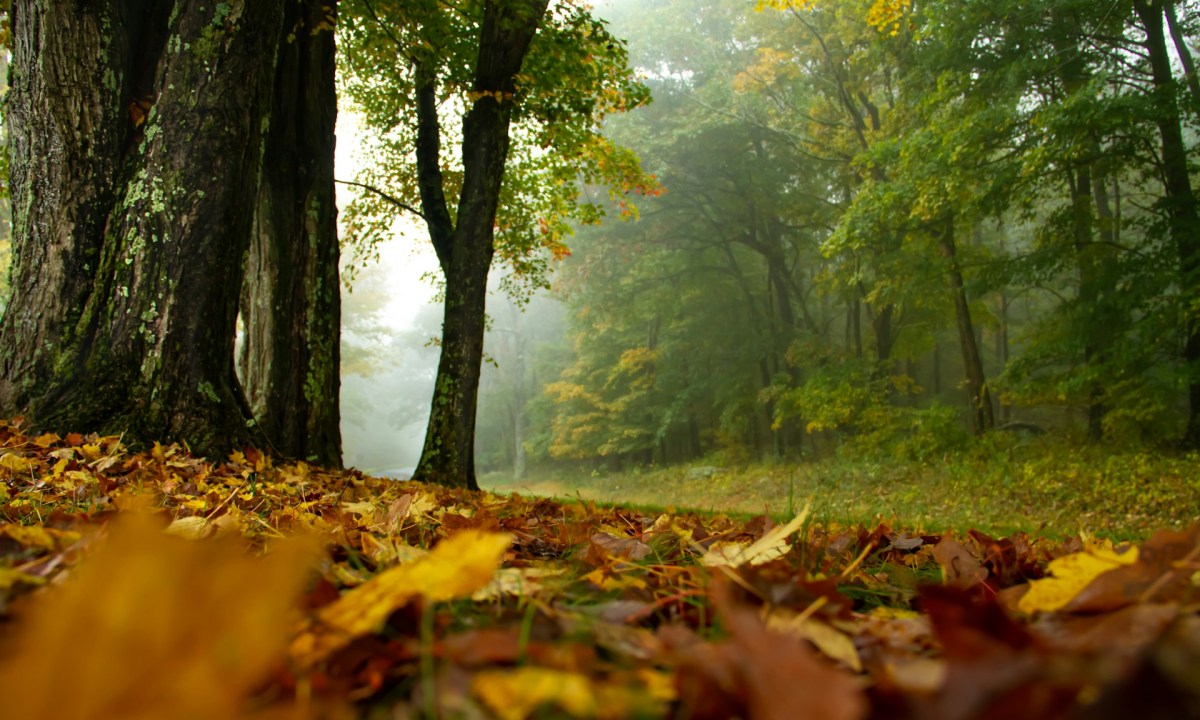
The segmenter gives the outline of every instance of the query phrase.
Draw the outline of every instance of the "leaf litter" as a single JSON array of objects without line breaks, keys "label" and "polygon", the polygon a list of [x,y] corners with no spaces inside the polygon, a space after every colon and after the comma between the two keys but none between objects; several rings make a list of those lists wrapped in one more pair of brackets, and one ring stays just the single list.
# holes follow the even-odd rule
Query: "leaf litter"
[{"label": "leaf litter", "polygon": [[889,526],[843,527],[801,514],[780,523],[765,515],[747,520],[669,510],[656,516],[620,507],[468,492],[273,461],[257,451],[236,452],[223,462],[201,461],[173,444],[131,453],[117,436],[26,434],[19,421],[0,422],[0,705],[6,718],[160,718],[551,717],[810,718],[822,720],[877,718],[1179,718],[1200,716],[1200,523],[1182,531],[1161,531],[1139,546],[1117,546],[1091,538],[992,538],[976,531],[927,536]]}]

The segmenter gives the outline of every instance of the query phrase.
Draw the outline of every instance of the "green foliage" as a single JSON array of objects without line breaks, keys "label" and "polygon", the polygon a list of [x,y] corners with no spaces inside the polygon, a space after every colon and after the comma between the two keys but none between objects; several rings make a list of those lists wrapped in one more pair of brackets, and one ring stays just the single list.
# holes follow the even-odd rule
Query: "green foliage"
[{"label": "green foliage", "polygon": [[935,403],[925,408],[898,407],[880,404],[870,408],[864,412],[859,424],[860,432],[856,433],[842,449],[845,457],[879,460],[897,459],[913,462],[933,462],[949,453],[963,449],[969,446],[970,436],[962,423],[960,410]]},{"label": "green foliage", "polygon": [[[886,2],[856,0],[762,3],[758,14],[732,2],[656,2],[614,5],[612,20],[655,93],[656,105],[607,123],[614,138],[638,151],[670,192],[644,202],[638,229],[604,227],[581,232],[558,285],[570,307],[574,358],[540,404],[554,428],[541,447],[578,460],[622,455],[635,462],[687,461],[698,457],[829,456],[931,459],[964,446],[971,387],[984,387],[1002,403],[998,416],[1036,419],[1064,437],[1140,447],[1178,435],[1186,417],[1182,400],[1194,370],[1183,361],[1184,331],[1194,314],[1182,282],[1179,249],[1172,239],[1158,148],[1159,98],[1137,46],[1141,39],[1131,5],[1101,6],[1083,0]],[[1195,2],[1177,5],[1186,38],[1197,36]],[[982,385],[969,386],[968,345],[975,346]],[[627,372],[631,357],[648,358],[638,372]],[[1187,135],[1192,160],[1198,151],[1194,133]]]},{"label": "green foliage", "polygon": [[892,458],[910,461],[928,461],[946,453],[966,447],[969,439],[958,410],[935,402],[928,407],[913,407],[896,404],[900,398],[911,398],[920,392],[908,376],[886,374],[885,367],[872,361],[848,356],[823,358],[798,387],[782,390],[776,405],[776,425],[791,417],[802,420],[808,433],[836,434],[846,439],[838,451],[842,457],[877,460]]},{"label": "green foliage", "polygon": [[[628,66],[625,45],[583,6],[566,0],[551,3],[517,78],[511,140],[495,227],[496,256],[508,270],[502,277],[514,297],[546,285],[551,261],[567,255],[572,223],[592,224],[605,216],[609,198],[627,217],[637,212],[628,200],[632,194],[658,192],[654,178],[643,173],[635,153],[610,141],[597,130],[605,117],[647,104],[650,95]],[[456,151],[461,137],[460,116],[475,98],[472,80],[484,1],[476,0],[463,4],[374,2],[351,2],[340,5],[339,35],[342,89],[369,130],[367,163],[358,180],[376,191],[362,194],[344,211],[349,243],[364,249],[393,235],[398,216],[417,213],[420,205],[414,150],[417,138],[415,87],[424,78],[436,79],[442,139],[441,168],[452,220],[462,182],[462,162]],[[586,188],[608,188],[600,198],[581,193],[580,179]]]}]

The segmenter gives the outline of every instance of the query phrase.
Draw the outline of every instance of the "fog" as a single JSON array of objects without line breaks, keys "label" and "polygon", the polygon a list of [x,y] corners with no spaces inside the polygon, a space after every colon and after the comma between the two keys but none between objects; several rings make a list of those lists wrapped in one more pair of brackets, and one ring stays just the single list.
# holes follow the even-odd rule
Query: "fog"
[{"label": "fog", "polygon": [[[345,465],[376,472],[410,469],[417,465],[424,437],[439,355],[442,308],[435,285],[436,260],[427,244],[403,233],[378,248],[378,259],[366,260],[350,252],[343,264],[358,267],[342,291],[342,327],[341,424]],[[533,297],[526,308],[519,307],[501,288],[501,277],[494,271],[489,298],[489,319],[478,412],[479,462],[484,466],[511,463],[518,452],[512,424],[522,421],[512,398],[528,399],[512,389],[535,371],[525,363],[547,345],[560,344],[564,329],[560,304],[543,291]],[[499,453],[493,445],[505,445]]]}]

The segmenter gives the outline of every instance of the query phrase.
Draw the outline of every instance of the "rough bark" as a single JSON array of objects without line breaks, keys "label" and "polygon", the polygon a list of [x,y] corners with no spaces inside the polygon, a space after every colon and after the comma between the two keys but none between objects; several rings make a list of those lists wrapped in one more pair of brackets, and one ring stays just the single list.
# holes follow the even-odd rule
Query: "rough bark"
[{"label": "rough bark", "polygon": [[[134,134],[124,103],[134,97],[146,68],[135,62],[130,36],[144,34],[129,26],[124,34],[108,30],[127,16],[114,0],[79,9],[48,1],[13,3],[11,19],[14,62],[6,111],[10,142],[10,183],[13,211],[12,295],[0,331],[0,406],[6,414],[24,409],[49,380],[64,349],[78,342],[73,333],[92,288],[93,276],[101,253],[105,225],[117,195],[118,172]],[[165,27],[165,15],[149,24]],[[131,21],[144,13],[128,12]]]},{"label": "rough bark", "polygon": [[9,121],[13,140],[13,191],[16,221],[13,299],[0,327],[0,411],[25,413],[42,428],[123,432],[132,440],[183,440],[202,453],[217,453],[252,439],[243,414],[245,403],[233,371],[233,343],[238,291],[249,233],[262,130],[279,34],[282,0],[212,4],[183,0],[173,4],[134,0],[80,3],[29,0],[13,4],[14,84]]},{"label": "rough bark", "polygon": [[417,159],[422,208],[446,283],[441,354],[424,447],[414,478],[450,486],[477,489],[474,459],[474,435],[484,332],[487,278],[494,250],[494,225],[508,151],[515,79],[546,9],[547,0],[512,0],[508,2],[486,2],[472,87],[473,102],[463,119],[462,142],[463,182],[453,226],[446,206],[438,156],[440,145],[434,79],[418,66],[418,122]]},{"label": "rough bark", "polygon": [[965,285],[961,269],[956,256],[953,218],[946,218],[943,231],[939,238],[939,247],[949,266],[949,278],[955,311],[956,322],[970,397],[972,427],[977,436],[995,427],[993,404],[986,380],[965,290]]},{"label": "rough bark", "polygon": [[1182,305],[1186,314],[1184,334],[1184,356],[1189,372],[1188,390],[1189,417],[1183,441],[1189,448],[1200,448],[1200,320],[1191,309],[1200,283],[1200,213],[1189,175],[1187,158],[1170,59],[1166,44],[1162,1],[1134,0],[1134,7],[1146,35],[1146,45],[1157,104],[1155,118],[1160,134],[1163,179],[1165,194],[1163,205],[1169,222],[1169,232],[1178,257],[1180,285],[1184,292]]},{"label": "rough bark", "polygon": [[339,424],[340,304],[338,265],[339,260],[333,168],[336,107],[333,0],[287,0],[261,177],[241,305],[244,339],[239,352],[238,368],[255,420],[273,448],[283,455],[315,461],[327,466],[341,466],[341,440]]}]

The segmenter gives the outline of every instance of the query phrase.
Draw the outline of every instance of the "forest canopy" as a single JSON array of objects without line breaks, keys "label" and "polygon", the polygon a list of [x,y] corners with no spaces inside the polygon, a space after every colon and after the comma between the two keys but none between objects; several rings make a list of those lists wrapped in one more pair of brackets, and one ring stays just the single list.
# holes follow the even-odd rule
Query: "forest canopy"
[{"label": "forest canopy", "polygon": [[[641,221],[581,228],[556,279],[556,296],[567,305],[567,339],[526,359],[524,426],[480,420],[506,438],[525,432],[533,458],[627,464],[827,455],[840,447],[926,459],[996,428],[1120,444],[1197,447],[1200,375],[1196,287],[1200,240],[1196,200],[1200,92],[1193,58],[1200,15],[1195,3],[822,0],[759,3],[659,1],[605,5],[614,35],[629,39],[631,61],[651,90],[654,104],[605,123],[614,140],[636,150],[667,191],[640,204]],[[492,441],[501,463],[510,444]]]}]

